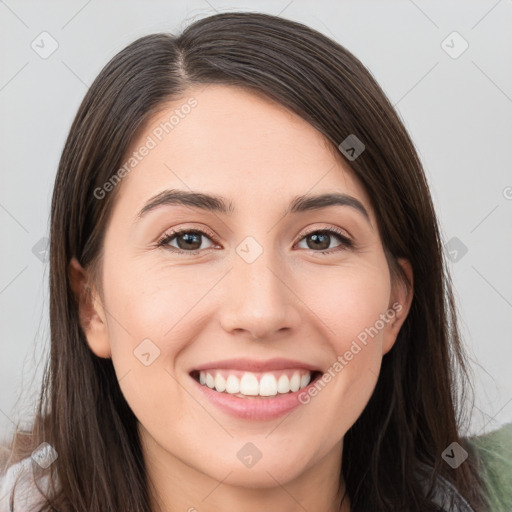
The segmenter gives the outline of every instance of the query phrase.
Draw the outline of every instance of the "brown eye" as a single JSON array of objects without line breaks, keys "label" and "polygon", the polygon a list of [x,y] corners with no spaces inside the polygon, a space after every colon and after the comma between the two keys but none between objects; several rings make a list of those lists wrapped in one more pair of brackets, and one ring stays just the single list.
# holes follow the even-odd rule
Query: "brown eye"
[{"label": "brown eye", "polygon": [[202,235],[196,232],[189,232],[181,234],[175,236],[177,243],[179,249],[186,250],[196,250],[200,248],[202,241],[201,239]]},{"label": "brown eye", "polygon": [[[172,250],[174,249],[178,252],[198,253],[201,248],[202,242],[202,237],[211,240],[207,234],[199,230],[181,230],[179,231],[172,232],[164,236],[164,238],[159,241],[157,245],[160,247],[168,248]],[[177,247],[170,244],[174,241],[176,241]]]},{"label": "brown eye", "polygon": [[329,251],[333,238],[338,239],[340,243],[336,246],[332,247],[333,252],[347,248],[352,247],[352,241],[344,235],[336,230],[332,229],[328,229],[326,230],[317,230],[306,234],[301,240],[306,240],[307,248],[316,251],[324,253]]},{"label": "brown eye", "polygon": [[[201,248],[203,237],[212,242],[212,236],[200,230],[189,230],[174,231],[165,235],[157,244],[158,247],[162,247],[178,253],[198,254],[202,250],[213,247],[213,243],[210,247]],[[307,247],[304,248],[323,254],[327,254],[353,247],[353,242],[341,232],[334,229],[324,229],[310,232],[304,235],[300,240],[306,240]],[[333,240],[338,240],[338,245],[330,248]],[[171,243],[176,243],[176,245],[171,245]]]}]

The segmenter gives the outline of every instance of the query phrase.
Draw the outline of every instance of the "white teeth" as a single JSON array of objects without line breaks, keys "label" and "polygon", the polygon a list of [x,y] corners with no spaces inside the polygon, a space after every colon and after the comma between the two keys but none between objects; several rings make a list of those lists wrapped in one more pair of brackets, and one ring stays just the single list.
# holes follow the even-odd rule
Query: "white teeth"
[{"label": "white teeth", "polygon": [[277,384],[277,391],[280,393],[286,393],[290,392],[290,383],[289,379],[287,375],[284,374],[279,377]]},{"label": "white teeth", "polygon": [[207,373],[206,376],[206,384],[208,387],[213,389],[215,386],[215,382],[213,376],[209,373]]},{"label": "white teeth", "polygon": [[250,396],[254,396],[259,394],[259,386],[257,377],[251,373],[245,373],[240,381],[240,393]]},{"label": "white teeth", "polygon": [[215,388],[218,392],[222,392],[225,391],[226,387],[226,382],[223,376],[218,373],[217,374],[215,378]]},{"label": "white teeth", "polygon": [[233,375],[229,375],[227,379],[226,386],[226,392],[230,394],[236,394],[240,392],[240,381],[237,377]]},{"label": "white teeth", "polygon": [[305,387],[309,384],[311,379],[311,375],[309,374],[305,374],[307,375],[302,376],[300,383],[300,387],[301,389]]},{"label": "white teeth", "polygon": [[262,396],[272,396],[277,395],[278,390],[277,387],[277,383],[275,378],[273,374],[265,374],[261,379],[259,385],[259,394]]},{"label": "white teeth", "polygon": [[292,377],[290,381],[290,390],[293,392],[295,392],[299,390],[300,386],[300,377],[298,372],[295,372]]},{"label": "white teeth", "polygon": [[228,374],[226,379],[226,370],[223,375],[220,371],[213,370],[199,372],[199,383],[219,392],[224,392],[235,395],[239,394],[249,396],[258,396],[269,397],[296,391],[306,387],[311,381],[311,372],[304,373],[304,372],[295,371],[290,379],[286,373],[281,374],[277,380],[273,373],[266,373],[262,375],[260,379],[252,372],[245,372],[241,379],[237,376],[233,374]]}]

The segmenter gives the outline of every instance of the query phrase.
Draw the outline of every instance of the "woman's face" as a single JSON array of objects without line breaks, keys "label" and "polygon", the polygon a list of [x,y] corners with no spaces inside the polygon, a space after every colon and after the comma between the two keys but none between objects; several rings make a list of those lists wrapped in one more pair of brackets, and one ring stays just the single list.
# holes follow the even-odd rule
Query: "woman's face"
[{"label": "woman's face", "polygon": [[[195,88],[155,116],[133,144],[138,164],[117,185],[120,189],[106,232],[102,270],[103,300],[96,296],[95,313],[86,328],[89,346],[99,357],[111,357],[123,394],[140,423],[139,430],[147,457],[161,468],[181,467],[236,485],[259,488],[287,482],[320,467],[334,476],[340,467],[343,436],[360,415],[374,390],[383,355],[390,350],[409,308],[411,293],[403,285],[392,282],[368,194],[347,165],[329,149],[324,137],[309,124],[281,106],[241,88],[211,85]],[[200,206],[179,203],[178,194],[215,196],[218,200],[195,200]],[[339,195],[339,204],[310,203],[308,198],[326,194]],[[185,234],[163,239],[174,230],[185,230]],[[411,278],[408,262],[401,262]],[[177,109],[172,124],[165,124]]]}]

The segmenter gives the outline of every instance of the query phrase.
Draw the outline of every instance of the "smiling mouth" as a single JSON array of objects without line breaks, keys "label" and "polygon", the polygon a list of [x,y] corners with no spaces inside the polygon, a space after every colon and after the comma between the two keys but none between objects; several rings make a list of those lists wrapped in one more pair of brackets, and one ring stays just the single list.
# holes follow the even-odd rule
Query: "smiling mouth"
[{"label": "smiling mouth", "polygon": [[263,372],[240,371],[231,369],[210,369],[206,370],[195,370],[190,372],[190,376],[201,385],[225,395],[230,395],[240,398],[273,398],[298,392],[306,387],[319,378],[323,374],[319,371],[311,371],[303,369],[293,369]]}]

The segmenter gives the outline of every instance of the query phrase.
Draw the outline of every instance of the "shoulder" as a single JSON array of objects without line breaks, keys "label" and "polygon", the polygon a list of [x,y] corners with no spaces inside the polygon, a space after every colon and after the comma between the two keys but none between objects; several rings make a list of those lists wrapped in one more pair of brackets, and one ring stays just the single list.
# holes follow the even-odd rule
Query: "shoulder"
[{"label": "shoulder", "polygon": [[[440,475],[436,475],[436,483],[434,489],[434,494],[432,498],[434,504],[439,508],[439,512],[475,512],[458,490],[447,480]],[[432,477],[434,469],[432,467],[425,464],[421,464],[416,471],[416,475],[426,493],[427,491],[429,480]]]},{"label": "shoulder", "polygon": [[[35,512],[45,499],[37,487],[33,475],[33,466],[34,462],[31,457],[28,457],[3,469],[0,475],[0,512],[11,512],[10,501],[14,489],[14,498],[15,510],[22,510],[26,512]],[[46,476],[39,484],[47,485],[48,481]]]},{"label": "shoulder", "polygon": [[490,508],[494,512],[508,512],[512,510],[512,487],[510,483],[512,482],[512,423],[509,423],[491,432],[478,436],[468,438],[468,442],[480,461],[482,478],[486,487],[486,492]]},{"label": "shoulder", "polygon": [[[478,462],[477,467],[483,482],[485,498],[488,504],[488,508],[493,512],[512,512],[512,506],[512,462],[512,424],[508,424],[496,430],[486,434],[465,438],[466,446],[470,452],[469,456],[476,458]],[[444,512],[473,512],[473,510],[453,485],[441,476],[437,476],[436,482],[434,502]],[[426,490],[433,471],[432,467],[422,464],[417,471],[417,477]]]}]

